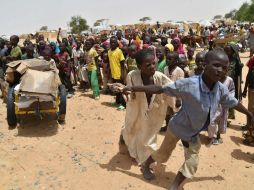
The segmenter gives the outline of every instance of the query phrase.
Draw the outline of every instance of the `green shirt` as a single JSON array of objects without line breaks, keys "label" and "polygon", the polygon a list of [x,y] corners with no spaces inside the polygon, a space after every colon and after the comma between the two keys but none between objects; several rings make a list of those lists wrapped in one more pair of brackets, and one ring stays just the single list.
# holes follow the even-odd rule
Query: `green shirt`
[{"label": "green shirt", "polygon": [[137,68],[136,60],[129,57],[129,58],[126,59],[127,73],[128,73],[133,70],[136,70]]},{"label": "green shirt", "polygon": [[162,61],[157,63],[156,67],[157,71],[160,71],[158,72],[164,73],[164,69],[166,66],[166,61],[164,58]]},{"label": "green shirt", "polygon": [[10,55],[13,57],[18,58],[16,59],[21,59],[22,53],[20,47],[16,46],[17,47],[14,47],[11,51]]}]

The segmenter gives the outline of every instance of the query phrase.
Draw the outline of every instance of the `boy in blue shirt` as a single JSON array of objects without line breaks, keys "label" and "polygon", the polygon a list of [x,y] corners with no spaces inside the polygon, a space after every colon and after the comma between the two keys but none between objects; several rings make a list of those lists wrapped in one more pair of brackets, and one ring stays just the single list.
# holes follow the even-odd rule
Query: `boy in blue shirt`
[{"label": "boy in blue shirt", "polygon": [[206,66],[202,75],[184,79],[162,86],[156,85],[124,87],[123,92],[124,94],[128,94],[132,92],[144,92],[150,94],[157,94],[164,93],[170,96],[175,96],[182,99],[182,107],[180,111],[174,115],[170,121],[166,136],[159,150],[153,155],[149,157],[145,163],[141,165],[144,177],[149,180],[155,176],[151,171],[150,166],[155,160],[159,162],[166,162],[175,148],[178,141],[181,140],[184,147],[185,155],[185,160],[170,188],[170,190],[177,190],[186,178],[192,178],[197,171],[199,156],[199,151],[201,147],[199,136],[200,132],[207,129],[218,108],[219,104],[225,108],[233,108],[242,113],[246,114],[252,123],[253,125],[254,121],[253,114],[249,111],[234,97],[229,95],[229,92],[225,86],[221,83],[219,81],[222,75],[223,71],[227,69],[229,65],[229,61],[228,57],[222,49],[216,49],[207,53],[205,57]]}]

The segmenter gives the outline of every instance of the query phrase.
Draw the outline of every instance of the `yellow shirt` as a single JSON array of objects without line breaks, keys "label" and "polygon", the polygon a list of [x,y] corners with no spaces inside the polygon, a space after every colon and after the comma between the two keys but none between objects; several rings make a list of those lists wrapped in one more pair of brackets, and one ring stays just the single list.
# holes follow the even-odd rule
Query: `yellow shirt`
[{"label": "yellow shirt", "polygon": [[194,70],[196,68],[196,64],[195,60],[189,60],[188,63],[190,70]]},{"label": "yellow shirt", "polygon": [[111,48],[108,52],[108,55],[110,64],[111,74],[113,79],[119,80],[121,77],[121,66],[120,62],[125,60],[124,56],[122,52],[119,48],[116,48],[116,49],[112,51]]},{"label": "yellow shirt", "polygon": [[84,58],[86,63],[88,67],[88,69],[87,67],[88,71],[90,71],[97,70],[96,63],[95,64],[95,59],[98,55],[95,49],[93,48],[92,47],[89,51],[85,51],[84,54]]},{"label": "yellow shirt", "polygon": [[173,52],[174,50],[174,46],[172,44],[168,44],[164,46],[169,49],[170,52]]}]

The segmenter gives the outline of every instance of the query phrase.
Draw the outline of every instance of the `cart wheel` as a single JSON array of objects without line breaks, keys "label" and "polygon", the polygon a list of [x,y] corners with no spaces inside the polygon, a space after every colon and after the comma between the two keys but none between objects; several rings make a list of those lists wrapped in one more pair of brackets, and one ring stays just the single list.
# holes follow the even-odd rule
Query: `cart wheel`
[{"label": "cart wheel", "polygon": [[8,91],[7,102],[7,120],[9,127],[9,129],[13,129],[16,128],[17,122],[17,120],[15,112],[15,106],[14,102],[15,102],[14,94],[14,90],[15,86],[11,86],[13,87],[10,87]]},{"label": "cart wheel", "polygon": [[64,85],[60,85],[59,88],[59,96],[60,102],[59,106],[58,121],[62,123],[64,122],[65,118],[66,111],[67,101],[66,97],[67,95],[66,90]]}]

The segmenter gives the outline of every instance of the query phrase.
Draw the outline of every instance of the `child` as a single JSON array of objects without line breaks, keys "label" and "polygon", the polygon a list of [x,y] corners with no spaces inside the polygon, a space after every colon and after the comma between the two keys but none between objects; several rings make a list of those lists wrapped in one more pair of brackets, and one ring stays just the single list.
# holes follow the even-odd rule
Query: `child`
[{"label": "child", "polygon": [[185,77],[186,78],[188,78],[190,75],[190,69],[189,69],[187,57],[183,54],[180,54],[179,57],[179,62],[178,66],[184,71]]},{"label": "child", "polygon": [[74,90],[70,79],[70,73],[71,71],[70,66],[71,68],[70,62],[70,58],[65,45],[64,43],[61,43],[59,47],[60,49],[60,53],[58,54],[56,54],[56,58],[57,66],[59,70],[59,76],[61,80],[62,84],[64,84],[68,92],[67,98],[71,98],[74,94]]},{"label": "child", "polygon": [[[221,140],[220,134],[225,134],[226,132],[228,116],[228,110],[227,108],[223,108],[220,104],[214,118],[211,123],[208,127],[208,135],[211,140],[210,139],[211,144],[216,145],[222,143],[222,138]],[[233,97],[235,96],[235,88],[233,79],[231,77],[227,76],[228,69],[225,67],[221,75],[221,77],[220,82],[226,86],[229,92],[229,95]]]},{"label": "child", "polygon": [[194,49],[189,47],[187,50],[188,61],[188,65],[191,72],[193,70],[197,67],[196,66],[195,60],[193,56],[194,56]]},{"label": "child", "polygon": [[52,60],[52,50],[48,48],[47,48],[43,50],[42,53],[42,58],[47,61],[51,63],[52,67],[57,69],[56,64],[54,60],[53,58]]},{"label": "child", "polygon": [[[166,65],[167,65],[164,70],[164,73],[171,81],[175,82],[176,81],[184,78],[184,72],[179,66],[178,68],[179,60],[179,55],[175,52],[171,52],[166,55]],[[172,97],[172,104],[171,102],[172,107],[168,107],[166,118],[166,126],[161,128],[160,132],[165,132],[167,129],[168,123],[171,117],[178,111],[180,106],[181,106],[181,100],[174,97]]]},{"label": "child", "polygon": [[[247,65],[249,69],[248,73],[246,77],[245,88],[244,86],[243,97],[245,98],[248,91],[248,110],[254,114],[254,56],[248,61]],[[246,139],[245,139],[244,143],[250,145],[254,146],[254,133],[253,128],[254,126],[251,126],[250,120],[247,120],[247,127],[249,128],[247,133],[245,136]]]},{"label": "child", "polygon": [[22,53],[20,47],[18,45],[19,41],[19,37],[16,35],[14,35],[10,37],[10,42],[12,46],[12,49],[10,54],[11,58],[10,56],[11,61],[20,60],[22,55]]},{"label": "child", "polygon": [[162,46],[160,46],[156,48],[156,55],[158,62],[156,65],[156,70],[162,73],[164,73],[164,69],[166,66],[165,52],[165,48]]},{"label": "child", "polygon": [[98,55],[96,51],[93,47],[94,43],[93,39],[88,39],[85,41],[84,54],[85,64],[87,65],[89,81],[90,81],[91,86],[93,93],[93,97],[95,100],[99,100],[100,97],[99,92],[99,88],[97,72],[99,72],[99,70],[97,70],[98,66]]},{"label": "child", "polygon": [[25,47],[25,55],[24,53],[21,57],[22,60],[28,59],[32,59],[36,57],[34,55],[35,51],[34,53],[34,48],[32,44],[29,44],[29,45]]},{"label": "child", "polygon": [[111,75],[110,70],[109,62],[108,53],[109,52],[105,51],[103,52],[102,53],[101,58],[102,62],[101,62],[103,82],[103,93],[107,94],[108,92],[108,87],[107,85],[110,80],[111,77],[109,76]]},{"label": "child", "polygon": [[201,146],[199,137],[199,133],[207,128],[211,122],[210,118],[214,118],[215,113],[220,105],[226,108],[234,107],[238,111],[247,115],[253,125],[254,123],[254,115],[246,109],[235,97],[231,96],[226,87],[218,81],[222,78],[221,77],[223,70],[228,67],[229,60],[227,55],[223,51],[215,49],[207,53],[205,58],[206,64],[204,72],[201,76],[197,76],[184,79],[162,86],[163,85],[133,86],[128,86],[123,89],[123,93],[127,94],[137,92],[144,92],[150,94],[159,94],[164,93],[170,96],[176,96],[182,99],[182,109],[174,115],[174,117],[170,120],[167,132],[163,142],[159,150],[154,154],[149,157],[143,165],[143,173],[144,177],[149,176],[153,176],[150,169],[150,165],[154,162],[154,159],[161,163],[166,162],[172,153],[176,146],[178,141],[181,140],[184,147],[185,157],[185,161],[181,168],[177,174],[170,189],[173,190],[177,190],[182,183],[188,178],[192,178],[196,172],[198,167],[199,153]]},{"label": "child", "polygon": [[[110,66],[112,81],[114,83],[119,83],[123,84],[125,79],[124,76],[125,71],[124,62],[125,61],[124,56],[122,52],[118,47],[118,39],[116,36],[112,36],[110,39],[110,49],[108,52],[108,54]],[[124,110],[126,105],[124,98],[123,98],[121,93],[116,93],[116,104],[118,104],[118,110]]]},{"label": "child", "polygon": [[195,75],[199,75],[203,73],[205,65],[205,56],[206,52],[204,51],[197,53],[195,61],[197,67],[194,69],[194,73]]},{"label": "child", "polygon": [[128,56],[125,62],[127,69],[126,67],[127,71],[127,75],[130,71],[135,70],[137,69],[137,64],[135,58],[134,59],[136,52],[137,54],[138,49],[136,45],[135,44],[131,44],[128,48]]},{"label": "child", "polygon": [[[125,124],[122,130],[123,139],[127,146],[130,154],[138,163],[143,165],[146,159],[153,154],[156,150],[156,137],[162,125],[165,118],[168,106],[170,106],[171,98],[164,95],[154,95],[150,93],[139,92],[135,93],[132,93],[130,97],[127,102],[125,121]],[[136,54],[135,58],[139,69],[129,72],[127,78],[127,85],[133,87],[141,85],[147,86],[155,84],[158,85],[163,85],[171,82],[164,74],[155,70],[155,65],[154,56],[153,52],[148,49],[143,49]],[[152,176],[149,175],[145,177],[150,179]],[[142,170],[144,169],[142,165]],[[146,173],[145,171],[142,172]]]}]

